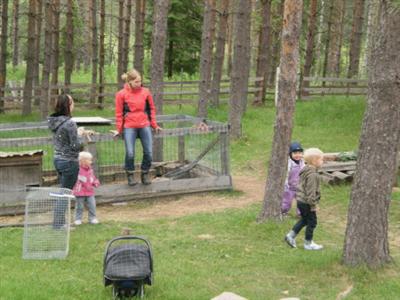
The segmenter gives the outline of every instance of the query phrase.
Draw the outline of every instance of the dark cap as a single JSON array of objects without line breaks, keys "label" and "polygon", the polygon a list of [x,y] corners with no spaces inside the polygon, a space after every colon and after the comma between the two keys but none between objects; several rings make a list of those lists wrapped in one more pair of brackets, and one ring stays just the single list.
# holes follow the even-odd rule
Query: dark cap
[{"label": "dark cap", "polygon": [[302,152],[304,151],[300,143],[295,141],[290,144],[289,153],[290,154],[294,152]]}]

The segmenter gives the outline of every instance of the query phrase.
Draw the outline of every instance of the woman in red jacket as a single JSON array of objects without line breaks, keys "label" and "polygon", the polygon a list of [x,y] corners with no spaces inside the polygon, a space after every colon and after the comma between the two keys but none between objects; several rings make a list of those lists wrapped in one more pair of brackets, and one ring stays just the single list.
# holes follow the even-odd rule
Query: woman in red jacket
[{"label": "woman in red jacket", "polygon": [[122,75],[122,79],[126,82],[123,89],[117,92],[115,100],[115,107],[116,127],[118,134],[124,137],[125,145],[125,169],[127,173],[128,183],[131,187],[138,183],[134,179],[134,168],[135,146],[136,138],[140,139],[143,150],[143,157],[141,167],[141,180],[143,184],[150,184],[149,170],[152,162],[152,135],[151,128],[157,131],[162,129],[157,124],[155,107],[152,96],[149,90],[142,86],[141,75],[137,70],[133,69]]}]

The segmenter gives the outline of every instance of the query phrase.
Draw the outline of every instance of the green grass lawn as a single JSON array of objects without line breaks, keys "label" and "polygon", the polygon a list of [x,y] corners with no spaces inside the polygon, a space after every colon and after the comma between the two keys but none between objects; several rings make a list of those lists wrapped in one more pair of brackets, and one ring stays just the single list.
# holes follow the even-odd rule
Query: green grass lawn
[{"label": "green grass lawn", "polygon": [[[71,232],[70,251],[66,260],[36,261],[22,260],[22,228],[0,228],[0,299],[111,299],[111,289],[102,285],[103,254],[107,241],[118,235],[123,227],[132,227],[135,233],[148,237],[153,246],[155,271],[154,286],[146,288],[146,299],[209,299],[225,291],[231,291],[249,299],[278,299],[286,297],[298,297],[302,299],[335,299],[340,292],[353,287],[347,299],[400,299],[400,247],[398,237],[400,233],[400,192],[393,193],[390,211],[390,252],[395,262],[376,271],[365,268],[349,268],[341,264],[341,260],[350,188],[348,184],[333,187],[323,186],[318,228],[315,233],[315,240],[326,247],[321,252],[307,252],[302,249],[290,249],[283,241],[283,236],[297,220],[292,216],[280,223],[272,222],[257,224],[255,220],[261,208],[263,191],[260,191],[260,202],[242,209],[229,209],[219,213],[200,213],[186,217],[124,223],[118,221],[102,223],[96,226],[84,225]],[[302,142],[304,147],[316,146],[329,153],[357,149],[362,116],[366,104],[361,98],[331,98],[323,100],[297,103],[293,138]],[[244,117],[243,125],[244,137],[231,143],[232,173],[264,178],[271,147],[275,112],[271,103],[262,108],[249,108]],[[226,122],[226,107],[210,111],[210,118]],[[195,113],[192,107],[184,107],[180,109],[167,107],[166,113]],[[225,193],[234,201],[240,192]],[[303,236],[298,237],[298,245],[302,244]],[[133,204],[126,209],[138,209]]]}]

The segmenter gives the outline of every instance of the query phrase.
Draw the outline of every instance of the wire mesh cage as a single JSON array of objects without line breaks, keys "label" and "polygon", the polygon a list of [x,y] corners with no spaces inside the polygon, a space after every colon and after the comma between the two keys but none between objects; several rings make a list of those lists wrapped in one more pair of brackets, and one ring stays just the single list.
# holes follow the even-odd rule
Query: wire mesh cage
[{"label": "wire mesh cage", "polygon": [[[229,189],[233,187],[229,167],[229,125],[220,122],[184,115],[159,115],[157,119],[158,124],[162,127],[163,131],[153,132],[153,161],[149,175],[152,181],[151,185],[136,185],[134,194],[126,183],[126,173],[124,168],[125,158],[125,147],[123,139],[116,139],[110,131],[116,128],[112,125],[98,124],[84,124],[86,129],[93,133],[85,144],[85,151],[91,152],[93,156],[93,168],[96,176],[102,184],[99,189],[99,202],[123,201],[157,196]],[[51,186],[58,183],[53,161],[53,143],[52,134],[48,128],[46,122],[38,123],[8,124],[0,124],[0,214],[13,214],[23,210],[21,203],[22,197],[15,194],[11,195],[8,191],[18,190],[22,191],[33,186]],[[137,140],[135,146],[135,177],[139,178],[141,168],[140,164],[143,154],[141,142]]]},{"label": "wire mesh cage", "polygon": [[63,188],[32,188],[26,195],[25,216],[23,242],[23,259],[61,259],[67,256],[69,248],[70,222],[71,216],[71,200],[75,198],[72,194],[71,190]]}]

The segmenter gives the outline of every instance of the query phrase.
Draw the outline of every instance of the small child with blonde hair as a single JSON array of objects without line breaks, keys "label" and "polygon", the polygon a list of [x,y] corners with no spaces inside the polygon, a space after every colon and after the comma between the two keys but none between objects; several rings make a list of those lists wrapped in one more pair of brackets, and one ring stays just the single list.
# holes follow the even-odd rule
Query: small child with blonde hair
[{"label": "small child with blonde hair", "polygon": [[91,153],[83,151],[79,153],[79,165],[80,167],[77,181],[73,189],[73,193],[76,197],[76,210],[75,225],[81,225],[82,223],[83,208],[84,204],[87,206],[88,212],[89,222],[92,224],[98,224],[99,222],[96,216],[96,205],[94,193],[94,188],[99,186],[100,184],[99,180],[96,177],[92,168],[92,163],[93,157]]},{"label": "small child with blonde hair", "polygon": [[301,218],[293,227],[291,231],[285,236],[285,240],[291,247],[296,248],[296,243],[295,238],[302,228],[306,227],[304,246],[304,249],[309,250],[319,250],[324,247],[313,242],[313,233],[317,225],[317,209],[320,199],[320,179],[318,173],[318,168],[322,166],[323,162],[323,152],[317,148],[310,148],[305,150],[303,158],[306,163],[306,165],[300,173],[300,180],[297,191],[296,197],[298,210],[300,210]]}]

